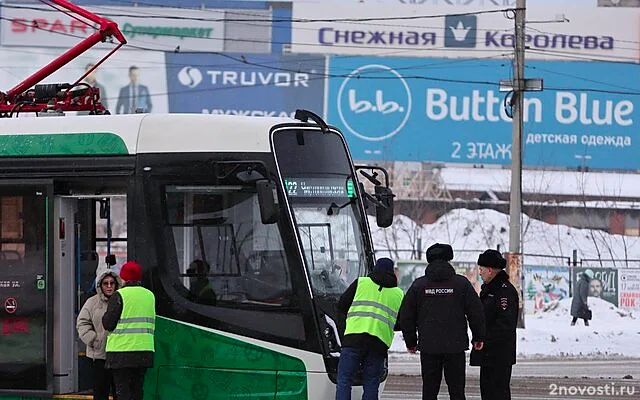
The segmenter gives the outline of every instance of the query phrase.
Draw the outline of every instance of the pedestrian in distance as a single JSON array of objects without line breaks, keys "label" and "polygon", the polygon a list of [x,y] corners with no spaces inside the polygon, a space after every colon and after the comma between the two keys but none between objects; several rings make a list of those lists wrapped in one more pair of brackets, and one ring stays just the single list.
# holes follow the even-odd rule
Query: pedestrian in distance
[{"label": "pedestrian in distance", "polygon": [[396,324],[397,316],[403,297],[403,291],[397,285],[397,279],[394,272],[394,262],[388,258],[378,259],[372,272],[366,277],[360,277],[349,286],[339,300],[337,307],[338,311],[346,315],[346,324],[339,361],[336,394],[336,400],[350,400],[355,377],[362,368],[363,379],[363,400],[377,400],[380,381],[384,372],[384,366],[388,351],[394,336],[394,330],[398,330]]},{"label": "pedestrian in distance", "polygon": [[480,366],[480,387],[482,400],[511,400],[510,384],[512,367],[516,362],[516,330],[519,312],[519,297],[516,289],[509,281],[509,277],[505,270],[507,262],[497,250],[489,249],[480,254],[477,262],[482,283],[480,297],[484,310],[486,333],[484,337],[484,346],[480,349],[472,349],[469,363],[473,366]]},{"label": "pedestrian in distance", "polygon": [[443,373],[451,400],[465,400],[466,364],[465,351],[469,349],[468,323],[472,331],[474,348],[481,349],[483,345],[485,326],[482,304],[474,288],[467,278],[457,274],[450,262],[453,258],[453,250],[450,245],[437,243],[427,249],[426,255],[428,263],[424,276],[415,280],[407,291],[399,313],[399,324],[402,330],[407,350],[411,353],[420,352],[421,372],[423,383],[423,400],[437,400]]},{"label": "pedestrian in distance", "polygon": [[585,326],[589,326],[589,321],[592,317],[592,313],[588,306],[588,299],[589,289],[591,281],[594,277],[594,272],[590,269],[586,269],[580,276],[579,280],[575,286],[571,306],[571,313],[572,317],[571,326],[574,326],[579,318],[583,319]]},{"label": "pedestrian in distance", "polygon": [[114,382],[111,369],[105,369],[107,333],[103,326],[102,319],[106,311],[109,299],[121,286],[121,281],[116,272],[110,268],[102,267],[97,269],[95,283],[96,293],[85,302],[78,315],[76,326],[79,337],[86,346],[85,355],[92,360],[93,400],[107,400],[111,391],[114,396],[114,400],[117,400]]},{"label": "pedestrian in distance", "polygon": [[109,331],[106,347],[106,367],[112,369],[118,400],[143,400],[143,386],[146,369],[153,366],[155,346],[154,341],[155,317],[155,298],[152,292],[141,286],[142,274],[142,266],[135,261],[128,261],[120,268],[120,277],[123,281],[123,287],[114,293],[109,300],[106,311],[102,320],[104,328]]}]

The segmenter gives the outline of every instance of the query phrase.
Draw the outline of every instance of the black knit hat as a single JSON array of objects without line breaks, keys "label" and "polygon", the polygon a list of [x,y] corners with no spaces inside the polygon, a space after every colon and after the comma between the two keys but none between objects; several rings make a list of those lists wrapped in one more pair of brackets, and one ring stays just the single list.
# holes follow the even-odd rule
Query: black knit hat
[{"label": "black knit hat", "polygon": [[374,269],[374,271],[379,271],[394,274],[394,263],[391,259],[387,258],[381,258],[376,261],[376,263]]},{"label": "black knit hat", "polygon": [[453,251],[452,247],[448,244],[444,244],[436,243],[428,248],[426,253],[427,261],[430,263],[437,260],[448,261],[453,260]]},{"label": "black knit hat", "polygon": [[503,257],[501,253],[493,249],[489,249],[484,252],[480,254],[477,263],[480,266],[488,267],[492,268],[501,269],[506,269],[506,261]]}]

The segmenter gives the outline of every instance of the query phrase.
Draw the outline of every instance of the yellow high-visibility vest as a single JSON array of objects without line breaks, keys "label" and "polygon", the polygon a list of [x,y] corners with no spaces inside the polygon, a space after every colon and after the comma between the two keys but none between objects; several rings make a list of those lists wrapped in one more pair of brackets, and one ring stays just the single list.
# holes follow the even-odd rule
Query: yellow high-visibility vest
[{"label": "yellow high-visibility vest", "polygon": [[106,352],[115,352],[154,351],[155,309],[155,298],[152,292],[145,288],[138,286],[120,288],[118,292],[122,298],[123,306],[121,316],[114,331],[109,333],[107,339]]},{"label": "yellow high-visibility vest", "polygon": [[352,303],[347,314],[345,335],[351,334],[366,333],[379,338],[383,342],[390,348],[394,335],[394,328],[397,318],[398,312],[404,295],[403,290],[397,287],[380,289],[380,285],[376,283],[369,277],[362,277],[358,279],[356,292]]}]

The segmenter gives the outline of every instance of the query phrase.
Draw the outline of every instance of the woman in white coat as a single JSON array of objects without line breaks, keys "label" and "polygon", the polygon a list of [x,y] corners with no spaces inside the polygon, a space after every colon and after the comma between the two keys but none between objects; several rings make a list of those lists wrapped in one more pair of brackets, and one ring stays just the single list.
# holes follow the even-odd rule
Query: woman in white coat
[{"label": "woman in white coat", "polygon": [[121,281],[116,271],[109,268],[98,268],[96,275],[96,294],[88,299],[83,306],[78,316],[76,327],[80,338],[86,345],[86,356],[92,359],[93,394],[93,400],[107,400],[111,389],[115,400],[116,400],[111,370],[105,368],[107,331],[103,328],[102,321],[103,315],[107,309],[108,300],[113,293],[122,286]]}]

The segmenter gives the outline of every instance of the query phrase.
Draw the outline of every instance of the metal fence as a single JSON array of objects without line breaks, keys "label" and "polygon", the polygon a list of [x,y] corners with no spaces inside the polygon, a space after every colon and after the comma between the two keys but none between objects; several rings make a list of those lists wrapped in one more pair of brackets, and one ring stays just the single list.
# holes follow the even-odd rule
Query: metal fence
[{"label": "metal fence", "polygon": [[[618,259],[602,257],[603,258],[579,258],[577,250],[572,250],[572,256],[562,256],[543,254],[527,253],[523,253],[523,265],[585,267],[622,268],[640,268],[640,259]],[[376,257],[388,257],[397,260],[416,260],[425,259],[425,251],[414,249],[386,249],[384,250],[375,250]],[[479,255],[487,249],[466,249],[454,250],[454,260],[465,262],[474,262]],[[501,251],[499,246],[496,250]]]}]

